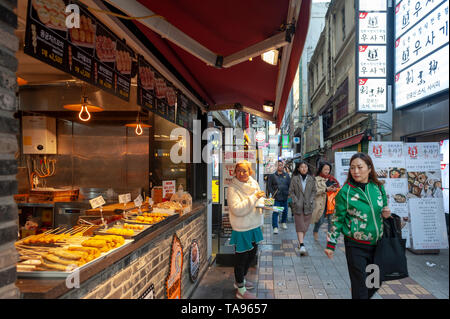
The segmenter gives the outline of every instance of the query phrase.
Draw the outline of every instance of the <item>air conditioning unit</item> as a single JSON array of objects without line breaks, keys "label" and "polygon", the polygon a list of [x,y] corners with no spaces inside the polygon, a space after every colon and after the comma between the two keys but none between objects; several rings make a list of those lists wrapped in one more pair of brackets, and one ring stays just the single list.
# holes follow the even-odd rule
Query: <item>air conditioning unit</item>
[{"label": "air conditioning unit", "polygon": [[57,154],[56,119],[44,116],[23,116],[22,118],[23,154]]}]

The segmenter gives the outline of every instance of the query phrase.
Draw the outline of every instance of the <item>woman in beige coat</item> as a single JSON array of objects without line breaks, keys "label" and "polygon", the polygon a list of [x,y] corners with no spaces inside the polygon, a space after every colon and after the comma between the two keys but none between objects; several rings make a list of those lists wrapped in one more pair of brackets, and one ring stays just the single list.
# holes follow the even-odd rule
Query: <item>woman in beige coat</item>
[{"label": "woman in beige coat", "polygon": [[303,242],[305,234],[307,231],[310,224],[312,214],[314,207],[314,202],[316,191],[316,186],[314,177],[310,176],[308,166],[306,162],[302,161],[296,165],[291,182],[289,190],[289,195],[292,200],[292,208],[300,249],[300,255],[302,256],[307,254],[307,252]]},{"label": "woman in beige coat", "polygon": [[312,216],[311,222],[315,224],[313,232],[314,239],[318,241],[318,232],[321,225],[324,221],[325,217],[327,218],[328,226],[328,232],[331,228],[331,220],[332,214],[326,215],[327,207],[327,192],[331,192],[335,191],[340,187],[338,182],[330,173],[332,168],[330,163],[326,162],[321,162],[318,169],[316,177],[315,176],[317,193],[316,192],[315,207]]}]

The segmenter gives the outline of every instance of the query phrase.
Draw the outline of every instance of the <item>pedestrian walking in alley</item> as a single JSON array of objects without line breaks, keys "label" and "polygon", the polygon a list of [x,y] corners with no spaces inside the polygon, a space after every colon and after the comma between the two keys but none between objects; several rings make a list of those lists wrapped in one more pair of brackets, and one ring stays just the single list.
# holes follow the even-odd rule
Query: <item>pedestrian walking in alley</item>
[{"label": "pedestrian walking in alley", "polygon": [[[287,229],[288,204],[289,188],[291,181],[290,175],[285,172],[284,162],[280,159],[277,164],[277,171],[269,176],[267,186],[267,191],[270,196],[274,196],[274,206],[284,207],[283,208],[281,219],[281,226],[283,229]],[[274,234],[278,234],[278,228],[279,212],[274,211],[272,217],[272,225]]]},{"label": "pedestrian walking in alley", "polygon": [[249,267],[257,252],[257,244],[263,240],[263,234],[261,228],[263,224],[263,216],[260,211],[256,206],[258,200],[265,196],[265,192],[261,190],[259,185],[256,180],[251,177],[254,173],[251,167],[251,163],[247,161],[240,161],[235,168],[235,176],[232,180],[228,192],[228,203],[230,214],[230,223],[233,229],[231,235],[230,244],[235,245],[235,261],[234,270],[235,278],[236,298],[243,299],[256,299],[255,295],[247,291],[254,288],[254,283],[245,280]]},{"label": "pedestrian walking in alley", "polygon": [[331,230],[328,234],[328,241],[325,252],[328,257],[332,259],[340,232],[344,233],[345,250],[351,286],[352,299],[370,299],[376,292],[378,288],[367,288],[366,283],[366,266],[374,263],[374,258],[377,242],[381,239],[383,232],[383,218],[389,218],[391,213],[387,205],[387,196],[383,185],[377,178],[376,172],[371,159],[367,154],[357,153],[350,159],[350,168],[346,182],[336,197],[336,207]]},{"label": "pedestrian walking in alley", "polygon": [[310,176],[309,172],[309,168],[306,162],[302,161],[297,164],[293,174],[292,181],[289,190],[289,195],[292,199],[292,207],[294,215],[294,220],[299,243],[300,249],[300,253],[302,256],[307,254],[307,251],[304,245],[304,237],[309,227],[313,210],[316,193],[316,185],[314,177]]},{"label": "pedestrian walking in alley", "polygon": [[331,229],[331,218],[333,214],[327,214],[327,192],[336,192],[338,188],[340,188],[339,182],[330,174],[332,167],[330,163],[324,161],[320,162],[318,170],[315,178],[316,182],[316,187],[317,191],[315,201],[315,207],[312,216],[312,221],[311,221],[314,225],[313,235],[315,240],[318,241],[318,232],[326,217],[328,224],[328,233]]}]

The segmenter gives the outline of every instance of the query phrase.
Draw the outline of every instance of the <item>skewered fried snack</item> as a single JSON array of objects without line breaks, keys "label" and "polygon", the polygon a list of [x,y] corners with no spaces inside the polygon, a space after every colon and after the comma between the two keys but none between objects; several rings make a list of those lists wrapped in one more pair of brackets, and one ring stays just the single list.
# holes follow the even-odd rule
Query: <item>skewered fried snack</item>
[{"label": "skewered fried snack", "polygon": [[51,254],[45,254],[43,257],[47,260],[52,262],[68,266],[71,265],[79,266],[85,263],[84,260],[80,260],[78,261],[63,259],[55,255]]},{"label": "skewered fried snack", "polygon": [[131,229],[125,229],[113,228],[109,228],[111,229],[107,229],[106,232],[109,233],[117,235],[132,236],[134,235],[134,231]]},{"label": "skewered fried snack", "polygon": [[62,249],[51,249],[49,252],[59,257],[72,260],[78,260],[86,258],[88,255],[88,253],[87,252],[77,251],[70,251]]},{"label": "skewered fried snack", "polygon": [[74,265],[68,265],[54,264],[50,264],[43,262],[42,265],[48,268],[63,271],[70,271],[76,268],[76,266]]},{"label": "skewered fried snack", "polygon": [[67,248],[69,249],[67,250],[72,251],[76,251],[87,252],[89,254],[95,255],[99,253],[98,249],[94,247],[80,247],[72,246]]},{"label": "skewered fried snack", "polygon": [[107,243],[106,240],[93,239],[89,239],[85,241],[80,244],[85,247],[90,247],[101,248],[105,247]]},{"label": "skewered fried snack", "polygon": [[144,226],[140,225],[134,225],[126,223],[125,222],[123,228],[126,229],[142,230],[144,229]]}]

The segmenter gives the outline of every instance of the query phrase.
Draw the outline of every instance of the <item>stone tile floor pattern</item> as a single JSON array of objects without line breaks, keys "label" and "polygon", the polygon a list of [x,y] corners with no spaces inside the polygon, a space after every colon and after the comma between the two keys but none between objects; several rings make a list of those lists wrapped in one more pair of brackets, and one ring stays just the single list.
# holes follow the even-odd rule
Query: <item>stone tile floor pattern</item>
[{"label": "stone tile floor pattern", "polygon": [[[314,241],[312,234],[312,225],[309,229],[305,239],[305,244],[309,255],[300,257],[295,226],[290,218],[287,230],[280,229],[278,235],[272,234],[271,217],[266,214],[263,228],[264,240],[259,246],[257,267],[251,267],[246,279],[255,283],[255,288],[252,292],[262,299],[351,299],[350,285],[342,237],[334,256],[333,260],[328,259],[323,252],[326,242],[326,235],[327,223],[323,224],[319,232],[319,241]],[[439,256],[420,256],[407,252],[408,264],[410,277],[400,280],[385,282],[372,299],[434,299],[439,298],[448,299],[448,250],[442,250]],[[232,267],[225,267],[213,264],[206,273],[193,295],[191,299],[230,299],[235,298],[236,289],[233,288],[234,274]],[[429,260],[439,263],[440,267],[435,269],[423,268],[423,264]]]}]

